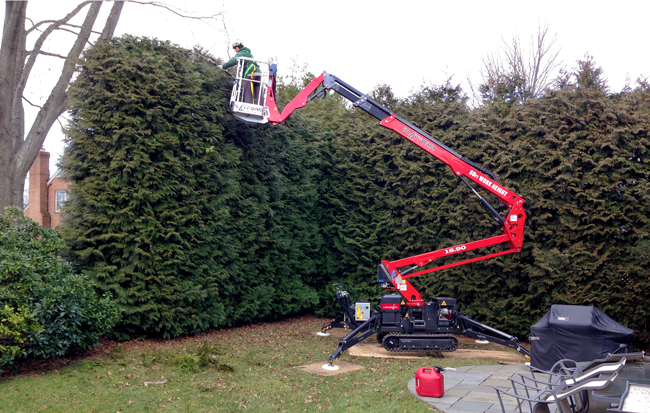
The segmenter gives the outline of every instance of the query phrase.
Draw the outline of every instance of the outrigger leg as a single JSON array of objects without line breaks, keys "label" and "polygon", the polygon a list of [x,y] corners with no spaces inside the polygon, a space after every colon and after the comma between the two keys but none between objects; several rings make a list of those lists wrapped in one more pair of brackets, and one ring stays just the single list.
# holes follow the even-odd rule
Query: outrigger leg
[{"label": "outrigger leg", "polygon": [[328,363],[323,365],[323,369],[330,370],[337,370],[339,366],[335,366],[334,364],[345,350],[355,345],[376,333],[376,324],[379,314],[375,312],[370,318],[345,337],[339,341],[338,347],[330,358]]},{"label": "outrigger leg", "polygon": [[503,345],[514,349],[529,360],[531,359],[531,354],[527,349],[522,346],[517,338],[513,336],[491,327],[473,320],[470,318],[465,316],[459,315],[459,321],[462,326],[462,330],[461,334],[471,337]]}]

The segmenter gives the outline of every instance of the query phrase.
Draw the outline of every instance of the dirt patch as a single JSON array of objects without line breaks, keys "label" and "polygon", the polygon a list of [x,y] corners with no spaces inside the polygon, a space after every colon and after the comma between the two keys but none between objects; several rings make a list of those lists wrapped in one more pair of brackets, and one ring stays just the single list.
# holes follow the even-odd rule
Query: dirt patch
[{"label": "dirt patch", "polygon": [[363,366],[357,365],[343,361],[337,361],[336,364],[339,368],[338,370],[327,370],[322,367],[325,363],[321,362],[302,366],[296,367],[298,369],[309,373],[316,374],[322,376],[331,376],[338,375],[361,369],[363,369]]},{"label": "dirt patch", "polygon": [[[437,357],[449,359],[477,359],[492,360],[505,363],[522,363],[526,361],[525,357],[514,351],[477,350],[471,349],[459,349],[453,352],[434,353]],[[366,343],[360,344],[348,349],[349,355],[355,357],[382,358],[409,359],[430,359],[431,357],[425,354],[412,352],[389,352],[385,349],[380,344],[376,343]]]},{"label": "dirt patch", "polygon": [[[475,338],[462,335],[455,335],[458,339],[460,343],[459,349],[453,352],[439,353],[434,353],[441,358],[456,359],[479,359],[492,360],[502,363],[513,363],[518,364],[527,361],[523,356],[514,350],[507,347],[493,343],[482,344],[477,342]],[[371,337],[363,342],[347,350],[350,356],[357,357],[382,358],[409,359],[425,359],[432,358],[428,355],[415,352],[400,352],[396,353],[385,350],[377,341],[375,337]],[[328,331],[332,337],[340,339],[349,334],[352,330],[336,329],[332,329]],[[524,344],[524,347],[529,347]]]}]

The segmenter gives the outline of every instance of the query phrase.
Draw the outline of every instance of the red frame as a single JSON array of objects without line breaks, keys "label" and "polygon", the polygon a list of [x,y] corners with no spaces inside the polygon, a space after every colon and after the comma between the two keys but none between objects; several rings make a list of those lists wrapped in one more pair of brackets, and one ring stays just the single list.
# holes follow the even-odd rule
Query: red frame
[{"label": "red frame", "polygon": [[[396,277],[391,277],[390,281],[394,288],[398,290],[405,300],[407,306],[421,306],[425,304],[419,292],[405,279],[412,277],[507,254],[520,252],[523,242],[523,231],[525,226],[526,214],[523,208],[524,199],[512,191],[508,190],[445,149],[432,143],[420,135],[398,119],[393,114],[380,122],[382,126],[395,132],[450,167],[456,176],[465,177],[499,198],[509,209],[503,228],[504,235],[489,238],[458,245],[394,261],[381,261],[389,272],[396,271]],[[399,272],[400,268],[413,265],[424,266],[438,258],[487,247],[508,242],[510,248],[506,250],[440,266],[404,275]]]},{"label": "red frame", "polygon": [[[518,195],[502,186],[447,150],[433,143],[391,114],[380,122],[381,126],[393,131],[450,167],[456,176],[466,178],[499,198],[509,209],[503,227],[503,235],[457,245],[426,253],[393,261],[381,261],[391,275],[392,289],[396,289],[404,298],[406,306],[419,307],[425,305],[421,295],[406,279],[412,277],[474,262],[521,251],[526,215],[523,207],[525,200]],[[269,122],[276,125],[285,121],[293,111],[306,106],[309,97],[323,83],[324,73],[310,82],[280,113],[273,94],[273,77],[267,91],[267,106],[269,110]],[[425,266],[438,258],[506,243],[509,247],[502,251],[444,265],[404,275],[398,269],[408,266]]]}]

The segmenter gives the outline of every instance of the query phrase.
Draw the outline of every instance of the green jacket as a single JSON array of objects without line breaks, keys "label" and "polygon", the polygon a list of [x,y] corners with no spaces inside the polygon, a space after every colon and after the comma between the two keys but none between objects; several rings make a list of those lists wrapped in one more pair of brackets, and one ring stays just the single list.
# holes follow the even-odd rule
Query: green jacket
[{"label": "green jacket", "polygon": [[[237,52],[235,56],[226,62],[222,65],[223,69],[227,69],[236,65],[237,63],[237,58],[240,57],[253,58],[253,55],[247,47],[243,47]],[[245,61],[244,68],[243,77],[251,77],[252,73],[261,73],[258,62],[249,61]]]}]

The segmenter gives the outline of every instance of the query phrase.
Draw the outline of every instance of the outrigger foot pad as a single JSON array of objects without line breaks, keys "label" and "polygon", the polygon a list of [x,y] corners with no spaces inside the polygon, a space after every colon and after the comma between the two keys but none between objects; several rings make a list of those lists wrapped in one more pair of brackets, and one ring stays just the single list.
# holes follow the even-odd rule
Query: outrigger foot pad
[{"label": "outrigger foot pad", "polygon": [[330,333],[321,331],[320,331],[316,334],[319,336],[330,336]]},{"label": "outrigger foot pad", "polygon": [[326,370],[330,370],[332,371],[340,369],[338,368],[340,367],[331,363],[327,363],[323,365],[322,368]]}]

